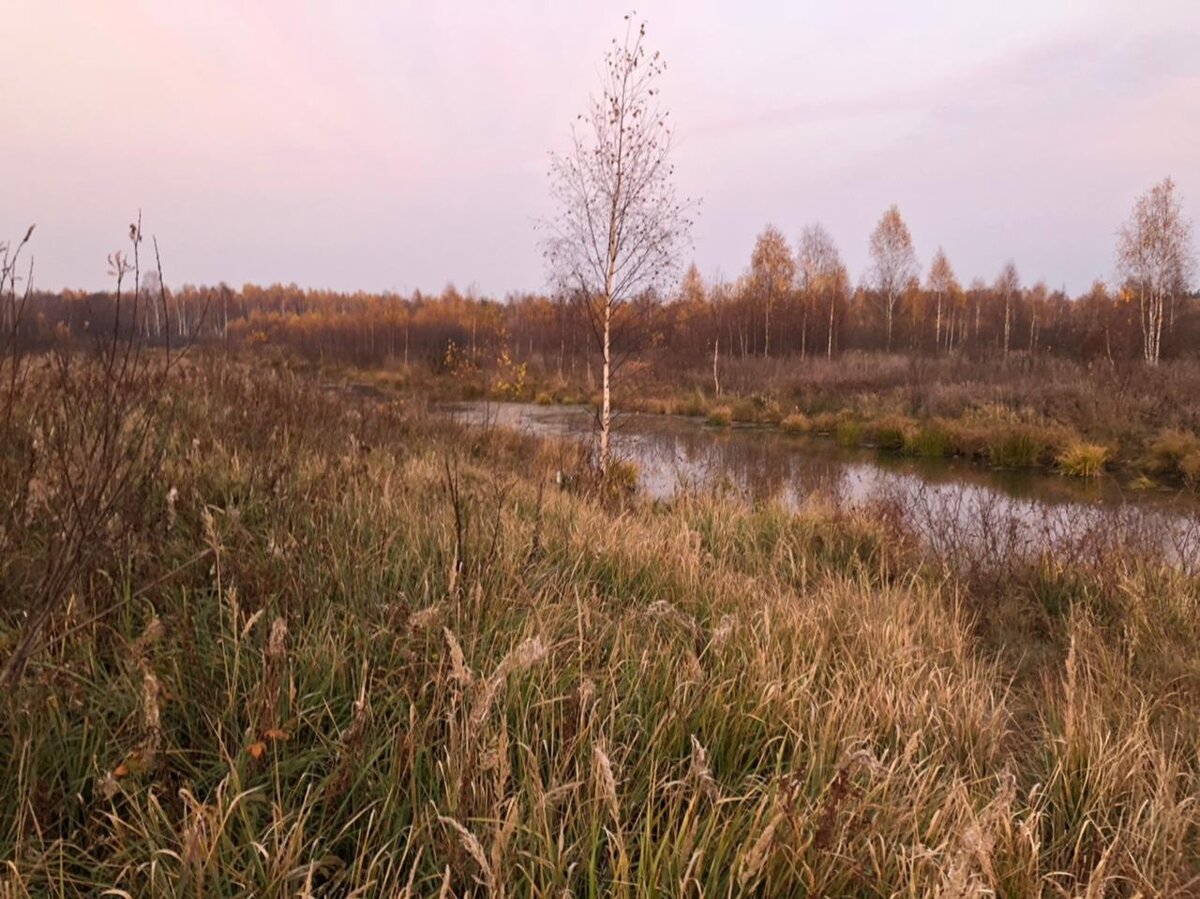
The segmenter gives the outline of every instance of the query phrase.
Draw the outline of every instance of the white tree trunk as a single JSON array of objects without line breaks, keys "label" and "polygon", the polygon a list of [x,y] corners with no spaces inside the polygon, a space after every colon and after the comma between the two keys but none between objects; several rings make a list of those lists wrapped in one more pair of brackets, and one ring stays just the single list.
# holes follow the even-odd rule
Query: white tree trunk
[{"label": "white tree trunk", "polygon": [[936,322],[935,329],[935,347],[939,352],[941,347],[942,319],[942,293],[938,290],[937,297]]},{"label": "white tree trunk", "polygon": [[720,396],[720,387],[718,365],[719,343],[719,338],[715,338],[713,344],[713,370],[714,392],[716,396]]},{"label": "white tree trunk", "polygon": [[602,383],[602,402],[599,443],[599,467],[602,474],[607,474],[610,459],[611,405],[611,322],[612,302],[606,297],[604,305]]},{"label": "white tree trunk", "polygon": [[889,353],[892,347],[893,333],[893,312],[896,300],[894,296],[889,293],[886,299],[886,347]]},{"label": "white tree trunk", "polygon": [[1008,356],[1010,348],[1011,326],[1011,296],[1006,293],[1005,302],[1004,339],[1003,351],[1005,356]]},{"label": "white tree trunk", "polygon": [[830,306],[829,327],[827,345],[827,358],[832,360],[834,340],[835,314],[836,301],[835,297],[831,296],[830,301]]}]

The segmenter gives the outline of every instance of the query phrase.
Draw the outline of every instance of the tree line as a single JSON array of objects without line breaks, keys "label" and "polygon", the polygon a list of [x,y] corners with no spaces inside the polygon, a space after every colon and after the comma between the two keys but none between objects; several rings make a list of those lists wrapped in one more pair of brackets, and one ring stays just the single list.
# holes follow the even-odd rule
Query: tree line
[{"label": "tree line", "polygon": [[[1190,270],[1185,223],[1178,217],[1175,234],[1156,235],[1163,201],[1178,207],[1173,185],[1167,180],[1141,199],[1118,239],[1118,266],[1125,279],[1112,286],[1098,280],[1084,294],[1072,297],[1041,282],[1025,284],[1014,261],[1006,263],[990,282],[977,278],[963,285],[945,251],[937,248],[925,272],[918,265],[912,239],[898,208],[887,209],[869,239],[871,263],[858,284],[853,284],[834,241],[820,224],[805,227],[793,245],[777,227],[767,226],[758,237],[746,269],[737,279],[704,278],[695,264],[686,269],[672,294],[644,291],[614,310],[614,346],[674,365],[710,365],[713,358],[834,356],[849,350],[990,357],[1048,354],[1086,361],[1158,360],[1200,353],[1200,297],[1188,291]],[[279,346],[313,360],[363,365],[398,364],[491,366],[501,353],[569,378],[601,362],[588,305],[568,291],[489,298],[448,285],[440,294],[346,293],[279,284],[233,287],[223,284],[165,289],[165,301],[138,304],[135,316],[119,316],[115,292],[31,292],[18,335],[25,346],[45,345],[56,338],[112,333],[114,323],[152,344],[188,337],[233,348]],[[159,296],[154,272],[139,287],[147,296]]]}]

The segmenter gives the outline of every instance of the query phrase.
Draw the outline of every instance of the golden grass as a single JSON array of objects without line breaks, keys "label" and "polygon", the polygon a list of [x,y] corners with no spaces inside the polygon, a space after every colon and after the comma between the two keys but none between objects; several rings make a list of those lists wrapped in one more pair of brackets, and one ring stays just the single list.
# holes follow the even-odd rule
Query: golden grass
[{"label": "golden grass", "polygon": [[[137,896],[433,896],[1182,895],[1200,878],[1200,712],[1200,585],[1167,565],[1107,558],[1104,575],[1071,569],[1083,598],[1052,610],[1040,603],[1014,562],[1004,592],[976,605],[969,584],[930,562],[886,514],[816,502],[797,513],[697,496],[665,506],[556,488],[550,478],[570,450],[503,434],[468,433],[394,406],[329,396],[289,374],[198,365],[181,395],[186,405],[153,498],[172,513],[73,601],[9,705],[1,734],[0,895],[74,895],[111,889]],[[1011,640],[989,623],[1003,607],[1024,631]],[[20,607],[5,601],[0,641],[21,626]],[[20,572],[0,561],[6,597]],[[35,553],[39,511],[30,520],[26,550]]]},{"label": "golden grass", "polygon": [[710,408],[707,413],[707,419],[709,423],[718,427],[726,427],[730,425],[734,418],[734,411],[729,405],[723,405]]},{"label": "golden grass", "polygon": [[813,423],[807,416],[802,413],[792,413],[785,417],[780,424],[781,429],[786,433],[793,434],[799,434],[806,433],[813,430]]},{"label": "golden grass", "polygon": [[1103,445],[1076,441],[1069,444],[1057,458],[1058,469],[1064,474],[1072,477],[1093,478],[1101,475],[1110,457],[1110,449]]}]

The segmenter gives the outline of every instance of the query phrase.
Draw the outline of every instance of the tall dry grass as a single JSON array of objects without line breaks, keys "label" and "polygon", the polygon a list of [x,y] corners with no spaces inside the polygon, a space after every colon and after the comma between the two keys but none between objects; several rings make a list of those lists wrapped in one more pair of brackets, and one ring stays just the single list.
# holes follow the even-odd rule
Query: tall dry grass
[{"label": "tall dry grass", "polygon": [[[9,895],[301,896],[1186,895],[1200,891],[1199,588],[1195,578],[1150,555],[1108,555],[1103,569],[1020,556],[996,561],[1009,574],[992,586],[934,553],[886,506],[855,510],[816,500],[798,513],[695,496],[668,506],[553,487],[566,450],[497,432],[465,432],[411,405],[328,391],[289,372],[200,359],[176,369],[167,388],[179,405],[143,522],[57,610],[18,687],[7,697],[0,739],[0,890]],[[0,652],[10,651],[24,618],[10,570],[1,567]]]}]

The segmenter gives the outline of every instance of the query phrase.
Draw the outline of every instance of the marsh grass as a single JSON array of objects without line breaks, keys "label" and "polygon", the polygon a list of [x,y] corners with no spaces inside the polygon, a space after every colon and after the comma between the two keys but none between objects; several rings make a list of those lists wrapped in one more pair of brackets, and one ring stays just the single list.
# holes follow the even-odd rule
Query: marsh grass
[{"label": "marsh grass", "polygon": [[709,424],[719,427],[728,427],[734,419],[734,409],[727,405],[711,407],[707,413],[707,420]]},{"label": "marsh grass", "polygon": [[999,468],[1030,468],[1036,466],[1043,451],[1043,445],[1033,430],[1024,428],[1015,428],[1002,431],[993,437],[987,447],[988,459],[993,466]]},{"label": "marsh grass", "polygon": [[916,423],[902,416],[888,415],[876,420],[869,422],[865,427],[867,441],[878,448],[890,452],[899,452],[903,450],[913,442],[917,434],[917,427]]},{"label": "marsh grass", "polygon": [[863,438],[863,429],[859,422],[851,418],[844,417],[836,421],[834,434],[839,445],[848,448],[853,448],[859,446]]},{"label": "marsh grass", "polygon": [[[464,431],[409,404],[335,394],[289,372],[197,359],[170,385],[181,405],[152,500],[162,513],[65,606],[18,689],[7,698],[0,740],[0,890],[6,897],[117,893],[138,896],[396,896],[1187,895],[1199,878],[1200,591],[1194,578],[1152,556],[1107,553],[1102,567],[1010,556],[977,582],[924,548],[887,504],[855,509],[816,499],[799,511],[694,495],[666,505],[596,493],[582,481],[552,481],[567,450],[496,431]],[[0,608],[0,645],[8,645],[22,617],[18,600]]]},{"label": "marsh grass", "polygon": [[814,426],[812,420],[807,416],[802,413],[791,413],[783,419],[780,424],[781,429],[786,433],[791,434],[800,434],[807,433],[813,430]]},{"label": "marsh grass", "polygon": [[1104,445],[1081,442],[1072,442],[1057,458],[1058,468],[1065,474],[1072,477],[1093,478],[1102,474],[1110,456],[1110,450]]},{"label": "marsh grass", "polygon": [[955,451],[950,430],[939,421],[932,421],[921,425],[905,433],[904,451],[913,456],[928,458],[940,458],[949,455]]},{"label": "marsh grass", "polygon": [[1200,474],[1200,436],[1180,430],[1167,428],[1160,431],[1148,446],[1147,457],[1147,468],[1156,475],[1171,477],[1194,477]]},{"label": "marsh grass", "polygon": [[[1019,360],[973,359],[959,355],[929,358],[849,352],[835,359],[729,359],[721,379],[734,420],[769,425],[805,415],[814,434],[835,434],[841,421],[852,418],[858,426],[844,425],[845,445],[873,444],[886,451],[933,456],[953,456],[992,466],[1065,472],[1057,461],[1073,441],[1108,446],[1110,466],[1176,484],[1200,487],[1200,418],[1194,398],[1200,387],[1200,366],[1192,359],[1178,359],[1152,370],[1140,365],[1082,364],[1059,358],[1022,356]],[[666,357],[643,368],[626,404],[656,402],[680,406],[672,397],[702,396],[711,373]]]}]

